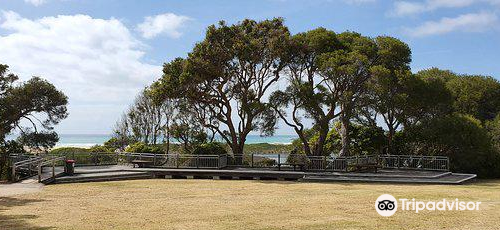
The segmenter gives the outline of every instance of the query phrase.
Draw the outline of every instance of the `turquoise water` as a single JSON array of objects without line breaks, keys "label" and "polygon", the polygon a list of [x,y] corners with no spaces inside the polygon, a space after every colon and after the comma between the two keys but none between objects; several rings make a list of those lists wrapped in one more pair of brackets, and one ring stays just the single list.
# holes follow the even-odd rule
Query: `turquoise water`
[{"label": "turquoise water", "polygon": [[[110,139],[111,135],[93,134],[59,134],[60,141],[57,143],[56,147],[90,147],[97,144],[102,144],[109,139]],[[258,135],[249,135],[246,142],[247,144],[258,143],[283,144],[289,144],[297,137],[294,135],[277,135],[270,137],[262,137]],[[171,140],[172,142],[176,142],[175,140]]]}]

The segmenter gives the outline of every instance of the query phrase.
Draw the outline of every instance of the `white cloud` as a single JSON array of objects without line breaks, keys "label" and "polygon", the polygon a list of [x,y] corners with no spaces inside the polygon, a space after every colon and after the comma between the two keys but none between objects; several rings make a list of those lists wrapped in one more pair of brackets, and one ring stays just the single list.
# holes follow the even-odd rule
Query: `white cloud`
[{"label": "white cloud", "polygon": [[443,18],[438,21],[429,21],[415,28],[406,28],[407,35],[408,34],[415,37],[420,37],[447,33],[455,31],[472,32],[480,32],[485,30],[490,29],[496,25],[498,18],[495,14],[491,13],[484,12],[475,14],[474,13],[461,15],[457,17],[453,18]]},{"label": "white cloud", "polygon": [[149,16],[145,17],[143,22],[137,25],[137,30],[141,32],[143,37],[149,39],[157,36],[161,34],[164,34],[168,36],[174,38],[178,38],[183,34],[179,30],[186,22],[190,20],[190,18],[185,16],[173,14],[174,13],[167,13],[154,16]]},{"label": "white cloud", "polygon": [[47,0],[24,0],[24,2],[31,4],[35,6],[39,6],[47,2],[45,1]]},{"label": "white cloud", "polygon": [[477,3],[484,3],[494,5],[500,5],[500,0],[427,0],[419,2],[411,1],[396,1],[394,4],[394,8],[390,14],[394,16],[404,16],[417,14],[425,12],[432,11],[442,8],[460,8],[470,6]]},{"label": "white cloud", "polygon": [[[105,106],[111,105],[121,109],[132,101],[138,91],[161,75],[161,67],[145,63],[141,60],[144,55],[144,44],[133,37],[129,30],[118,19],[98,19],[85,15],[63,15],[52,17],[45,17],[34,20],[22,17],[13,11],[3,12],[3,16],[0,20],[0,30],[4,30],[0,36],[0,63],[8,64],[12,72],[18,74],[22,79],[26,79],[33,75],[40,76],[47,79],[68,95],[70,102],[70,116],[68,120],[78,114],[73,108],[83,105]],[[107,114],[103,119],[117,119],[122,110],[118,110]]]}]

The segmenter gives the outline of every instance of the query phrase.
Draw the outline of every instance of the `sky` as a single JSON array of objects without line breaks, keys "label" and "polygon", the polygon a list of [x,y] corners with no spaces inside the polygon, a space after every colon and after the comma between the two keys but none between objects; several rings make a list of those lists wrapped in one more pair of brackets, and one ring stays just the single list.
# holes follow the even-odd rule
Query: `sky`
[{"label": "sky", "polygon": [[[203,39],[206,27],[223,20],[231,24],[247,18],[258,20],[282,17],[293,34],[321,27],[337,32],[354,31],[373,37],[384,35],[396,37],[409,44],[412,50],[412,68],[413,72],[432,67],[446,69],[465,74],[479,74],[500,78],[500,0],[421,0],[417,1],[359,0],[267,0],[239,1],[233,0],[191,1],[169,0],[162,1],[148,0],[135,1],[125,0],[0,0],[0,63],[9,65],[11,71],[24,80],[36,75],[48,79],[69,97],[69,117],[56,127],[56,131],[63,134],[108,134],[120,116],[132,102],[139,91],[161,76],[162,64],[178,57],[185,57],[195,44]],[[294,134],[291,129],[282,126],[276,134]]]}]

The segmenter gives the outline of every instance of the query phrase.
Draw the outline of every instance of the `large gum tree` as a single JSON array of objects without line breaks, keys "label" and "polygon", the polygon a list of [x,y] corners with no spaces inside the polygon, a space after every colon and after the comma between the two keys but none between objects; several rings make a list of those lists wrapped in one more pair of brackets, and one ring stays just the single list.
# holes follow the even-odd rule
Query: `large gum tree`
[{"label": "large gum tree", "polygon": [[205,39],[197,44],[185,60],[177,59],[173,62],[165,64],[163,77],[156,83],[158,89],[157,94],[163,93],[168,97],[186,97],[192,106],[207,113],[210,118],[210,122],[202,121],[205,127],[214,130],[232,149],[233,154],[243,154],[244,145],[248,134],[259,129],[263,123],[263,115],[270,109],[264,97],[278,81],[286,64],[287,51],[290,35],[287,27],[283,25],[283,19],[277,19],[260,21],[246,20],[233,25],[228,25],[224,22],[208,27]]}]

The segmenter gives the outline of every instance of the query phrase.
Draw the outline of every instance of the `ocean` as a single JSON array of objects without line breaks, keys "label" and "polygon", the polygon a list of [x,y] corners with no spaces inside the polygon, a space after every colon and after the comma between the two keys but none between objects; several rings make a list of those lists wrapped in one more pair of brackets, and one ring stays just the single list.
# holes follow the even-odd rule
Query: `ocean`
[{"label": "ocean", "polygon": [[[111,138],[111,135],[95,134],[59,134],[60,141],[55,145],[58,147],[90,147],[96,145],[102,145],[103,143]],[[293,140],[297,138],[295,135],[277,135],[269,137],[262,137],[258,135],[248,135],[246,142],[248,144],[260,143],[279,144],[290,144]],[[177,140],[171,140],[174,144]]]}]

